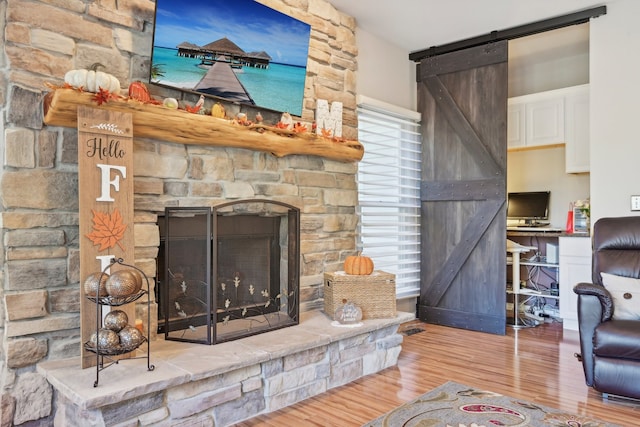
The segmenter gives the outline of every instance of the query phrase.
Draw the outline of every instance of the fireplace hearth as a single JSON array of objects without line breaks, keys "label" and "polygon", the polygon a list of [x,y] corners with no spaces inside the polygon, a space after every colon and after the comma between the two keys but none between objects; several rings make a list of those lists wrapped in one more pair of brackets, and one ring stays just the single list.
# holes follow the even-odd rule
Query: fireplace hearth
[{"label": "fireplace hearth", "polygon": [[264,200],[239,200],[212,207],[166,207],[164,217],[159,218],[160,232],[160,252],[158,258],[156,296],[158,303],[158,332],[164,334],[164,339],[206,344],[215,344],[299,324],[299,209],[280,202]]}]

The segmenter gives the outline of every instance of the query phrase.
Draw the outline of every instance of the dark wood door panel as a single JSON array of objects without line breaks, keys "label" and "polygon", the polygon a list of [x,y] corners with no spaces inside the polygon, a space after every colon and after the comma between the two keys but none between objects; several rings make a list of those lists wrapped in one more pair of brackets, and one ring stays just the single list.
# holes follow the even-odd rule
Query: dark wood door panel
[{"label": "dark wood door panel", "polygon": [[[448,244],[442,247],[452,247],[450,251],[443,252],[445,260],[438,265],[432,265],[432,271],[437,272],[431,279],[430,286],[421,293],[421,304],[436,306],[441,302],[444,295],[468,262],[474,250],[489,250],[493,247],[478,247],[486,231],[500,212],[503,202],[495,200],[480,202],[466,224],[453,223],[450,227],[437,227],[442,231],[446,233],[451,230],[448,235],[426,235],[426,241],[443,240]],[[472,274],[472,280],[482,276],[480,272],[487,269],[494,270],[490,267],[495,263],[489,259],[485,259],[483,254],[479,254],[480,260],[470,259],[476,269]],[[423,212],[428,216],[435,211],[427,209]],[[486,289],[485,295],[493,295],[492,289]],[[459,238],[454,234],[457,230],[461,232]],[[449,205],[448,210],[453,213],[454,208]],[[450,215],[454,220],[461,215]],[[503,282],[502,289],[503,294],[505,286]],[[435,213],[432,217],[439,217]]]},{"label": "dark wood door panel", "polygon": [[[489,174],[499,174],[503,172],[504,165],[499,165],[484,143],[482,136],[478,134],[463,111],[455,101],[452,94],[448,91],[438,76],[431,76],[423,81],[427,90],[436,101],[436,107],[450,130],[462,146],[467,157],[472,160],[471,165],[479,165],[484,173]],[[462,91],[468,96],[469,100],[474,100],[469,91]]]},{"label": "dark wood door panel", "polygon": [[466,70],[472,70],[491,65],[502,63],[506,61],[506,54],[508,47],[508,43],[503,41],[498,43],[492,43],[467,49],[436,56],[422,60],[418,67],[418,80],[420,81],[433,75],[443,75],[451,73],[459,73]]},{"label": "dark wood door panel", "polygon": [[506,173],[506,120],[507,90],[506,43],[499,46],[481,47],[423,60],[419,68],[418,98],[422,119],[423,147],[423,181],[421,186],[422,208],[422,282],[419,305],[419,317],[428,322],[501,334],[505,334],[506,306],[505,284],[506,278],[505,226]]}]

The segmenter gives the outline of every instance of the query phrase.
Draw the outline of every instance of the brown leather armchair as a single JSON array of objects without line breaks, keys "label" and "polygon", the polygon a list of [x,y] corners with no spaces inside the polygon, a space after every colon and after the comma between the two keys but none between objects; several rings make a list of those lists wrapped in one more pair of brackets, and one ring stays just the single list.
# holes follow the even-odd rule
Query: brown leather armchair
[{"label": "brown leather armchair", "polygon": [[[640,399],[640,320],[621,320],[614,317],[616,306],[611,294],[604,286],[601,272],[632,278],[640,278],[640,216],[633,217],[601,218],[594,224],[592,241],[593,253],[592,283],[579,283],[573,288],[578,297],[578,319],[580,338],[581,358],[587,385],[602,393],[605,398],[608,394]],[[640,308],[640,281],[637,290],[624,294],[625,299],[636,297],[635,305]]]}]

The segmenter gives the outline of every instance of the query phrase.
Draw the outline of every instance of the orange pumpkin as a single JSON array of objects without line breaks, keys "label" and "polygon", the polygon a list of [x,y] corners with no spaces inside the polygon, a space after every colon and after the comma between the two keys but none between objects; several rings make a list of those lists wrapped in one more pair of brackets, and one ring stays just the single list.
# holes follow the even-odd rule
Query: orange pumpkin
[{"label": "orange pumpkin", "polygon": [[129,86],[128,92],[129,98],[145,103],[160,105],[162,103],[154,99],[151,95],[147,87],[143,82],[139,81],[133,81]]},{"label": "orange pumpkin", "polygon": [[344,270],[347,274],[354,275],[369,275],[373,272],[374,268],[374,264],[371,258],[360,255],[355,256],[348,256],[344,263]]},{"label": "orange pumpkin", "polygon": [[147,87],[143,82],[139,81],[134,81],[129,85],[128,92],[129,97],[136,100],[143,102],[148,102],[151,97]]}]

